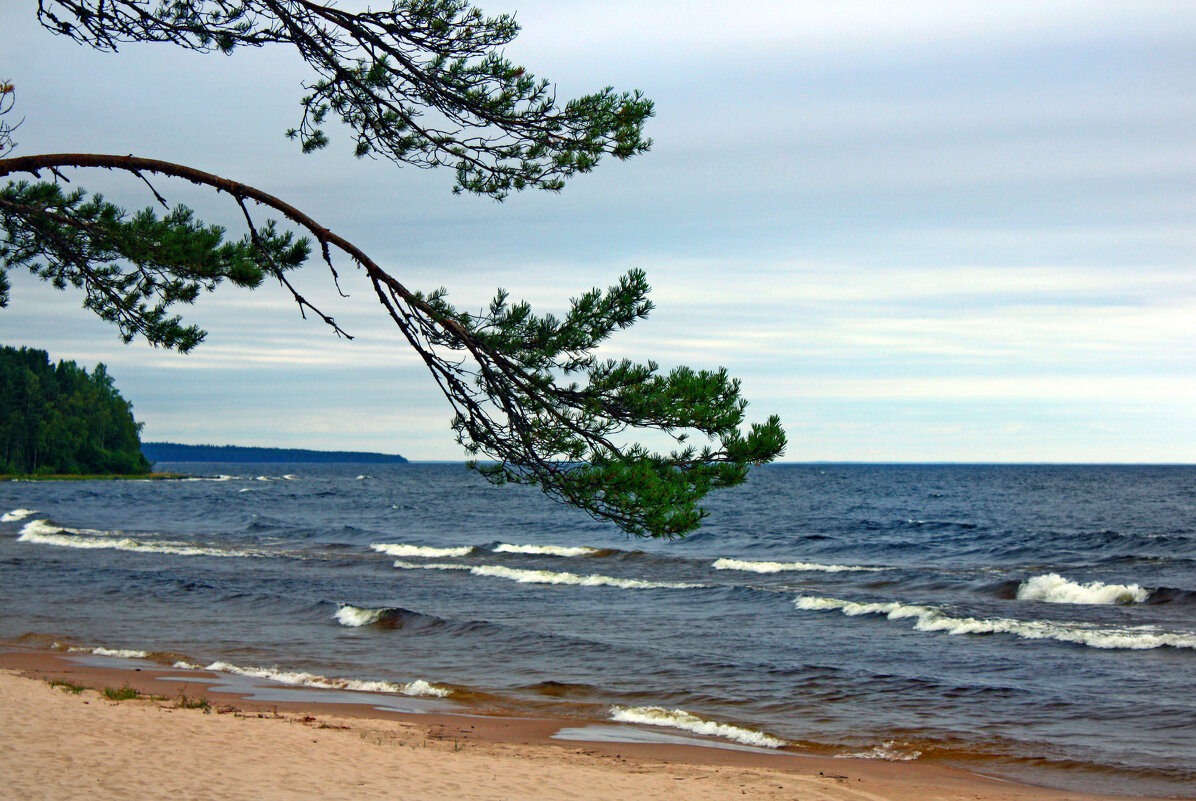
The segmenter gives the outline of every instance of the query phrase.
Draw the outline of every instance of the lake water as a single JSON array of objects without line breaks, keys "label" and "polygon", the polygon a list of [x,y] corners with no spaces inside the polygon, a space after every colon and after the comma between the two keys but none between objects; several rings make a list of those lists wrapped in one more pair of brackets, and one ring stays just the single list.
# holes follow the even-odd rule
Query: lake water
[{"label": "lake water", "polygon": [[748,745],[885,759],[938,760],[992,774],[1066,787],[1143,794],[1196,795],[1196,467],[778,465],[755,470],[747,485],[711,496],[712,515],[699,533],[675,542],[633,540],[525,487],[493,488],[460,465],[244,465],[158,464],[205,480],[142,482],[28,482],[0,484],[0,639],[138,654],[172,665],[207,666],[294,683],[443,698],[468,710],[620,721]]}]

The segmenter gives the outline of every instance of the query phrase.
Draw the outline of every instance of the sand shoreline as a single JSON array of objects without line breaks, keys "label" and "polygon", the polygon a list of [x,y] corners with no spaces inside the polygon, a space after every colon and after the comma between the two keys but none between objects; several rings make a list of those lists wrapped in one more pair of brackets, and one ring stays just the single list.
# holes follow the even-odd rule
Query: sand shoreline
[{"label": "sand shoreline", "polygon": [[[144,669],[138,671],[81,665],[54,652],[16,650],[0,653],[0,775],[11,796],[30,800],[71,798],[340,799],[404,798],[434,801],[573,798],[588,801],[659,796],[696,800],[740,797],[834,801],[928,801],[967,798],[997,801],[1094,801],[1118,797],[1065,792],[991,779],[940,765],[828,758],[672,744],[592,742],[550,739],[560,728],[577,726],[577,721],[432,713],[398,713],[351,704],[255,701],[210,689],[216,677],[199,670],[187,684],[163,680],[179,671]],[[110,701],[94,689],[76,695],[49,685],[54,678],[99,690],[127,686],[159,700]],[[180,695],[209,700],[209,710],[177,708]]]}]

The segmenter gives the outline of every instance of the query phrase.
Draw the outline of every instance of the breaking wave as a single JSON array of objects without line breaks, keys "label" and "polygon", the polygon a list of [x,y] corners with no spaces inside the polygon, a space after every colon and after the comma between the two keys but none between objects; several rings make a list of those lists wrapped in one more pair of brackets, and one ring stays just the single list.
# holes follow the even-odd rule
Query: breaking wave
[{"label": "breaking wave", "polygon": [[1196,633],[1160,632],[1153,627],[1102,628],[1091,626],[1035,620],[1027,621],[1002,618],[988,619],[954,617],[935,607],[896,603],[863,603],[823,597],[798,596],[793,603],[799,609],[813,611],[839,611],[846,616],[883,615],[892,620],[913,619],[915,631],[942,632],[955,635],[968,634],[1009,634],[1030,640],[1054,640],[1103,649],[1122,649],[1141,650],[1167,647],[1196,649]]},{"label": "breaking wave", "polygon": [[591,586],[609,586],[627,589],[689,589],[700,588],[707,585],[678,582],[656,582],[599,575],[579,575],[574,573],[519,569],[492,565],[466,565],[447,563],[433,563],[419,564],[400,561],[396,561],[393,566],[400,569],[459,570],[467,571],[474,575],[501,578],[522,583]]},{"label": "breaking wave", "polygon": [[342,625],[349,627],[362,627],[394,619],[400,611],[395,607],[369,608],[364,608],[347,605],[341,606],[335,614],[336,620]]},{"label": "breaking wave", "polygon": [[327,689],[335,689],[365,692],[379,692],[392,693],[415,697],[431,697],[444,698],[452,694],[452,690],[420,679],[409,683],[349,679],[325,676],[304,672],[284,671],[277,668],[255,667],[243,667],[218,660],[206,666],[185,662],[175,662],[173,667],[180,669],[213,671],[269,680],[288,685]]},{"label": "breaking wave", "polygon": [[[141,650],[129,649],[112,649],[101,647],[72,647],[66,647],[66,651],[72,653],[89,653],[100,656],[127,659],[145,659],[151,656],[149,653]],[[55,642],[55,646],[59,645]]]},{"label": "breaking wave", "polygon": [[45,520],[34,520],[24,526],[17,540],[37,544],[80,549],[104,549],[189,556],[236,557],[251,557],[261,555],[245,551],[230,549],[219,549],[200,547],[174,541],[148,541],[125,537],[108,536],[111,532],[96,532],[58,527]]},{"label": "breaking wave", "polygon": [[1081,584],[1067,579],[1055,573],[1051,573],[1032,577],[1021,583],[1017,591],[1016,599],[1063,604],[1076,604],[1099,605],[1144,603],[1150,596],[1150,590],[1141,587],[1137,584],[1126,585],[1116,584],[1107,584],[1097,581]]},{"label": "breaking wave", "polygon": [[473,546],[442,548],[402,544],[375,543],[370,545],[371,549],[389,556],[400,557],[433,558],[456,557],[466,556],[475,550]]},{"label": "breaking wave", "polygon": [[588,556],[600,553],[599,549],[583,546],[529,545],[520,545],[501,543],[493,548],[493,552],[567,557]]},{"label": "breaking wave", "polygon": [[36,510],[18,508],[6,513],[0,518],[0,522],[13,522],[21,520],[36,513]]},{"label": "breaking wave", "polygon": [[675,728],[697,734],[720,737],[747,745],[768,748],[777,748],[787,745],[785,741],[760,732],[728,724],[704,719],[684,710],[659,707],[630,707],[612,706],[609,717],[613,721]]},{"label": "breaking wave", "polygon": [[776,573],[790,571],[852,572],[859,571],[878,571],[886,569],[881,567],[868,567],[796,562],[754,561],[721,558],[712,563],[713,568],[719,570],[734,570],[761,573]]}]

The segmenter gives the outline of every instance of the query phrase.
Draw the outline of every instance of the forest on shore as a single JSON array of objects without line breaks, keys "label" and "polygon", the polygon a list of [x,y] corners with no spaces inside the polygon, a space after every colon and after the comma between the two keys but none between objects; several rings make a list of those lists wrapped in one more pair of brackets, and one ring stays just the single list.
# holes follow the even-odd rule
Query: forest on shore
[{"label": "forest on shore", "polygon": [[140,450],[150,462],[204,462],[227,463],[350,463],[373,464],[401,464],[409,461],[401,455],[352,451],[326,451],[303,449],[226,445],[198,445],[164,442],[143,442]]},{"label": "forest on shore", "polygon": [[121,396],[102,362],[91,373],[71,360],[52,363],[46,350],[0,346],[0,475],[76,475],[109,474],[138,475],[149,473],[150,465],[140,451],[140,424],[133,419],[132,405]]}]

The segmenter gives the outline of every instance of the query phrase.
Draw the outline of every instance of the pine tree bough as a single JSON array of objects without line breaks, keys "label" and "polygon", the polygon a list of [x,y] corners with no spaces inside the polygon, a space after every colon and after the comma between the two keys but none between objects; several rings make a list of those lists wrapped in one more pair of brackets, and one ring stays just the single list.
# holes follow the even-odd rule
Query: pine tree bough
[{"label": "pine tree bough", "polygon": [[236,47],[291,44],[317,77],[304,85],[301,122],[287,133],[308,153],[329,143],[324,127],[333,113],[354,131],[356,155],[378,157],[426,168],[447,166],[456,170],[455,190],[499,197],[530,187],[558,191],[570,176],[591,171],[605,153],[624,159],[649,150],[652,141],[643,137],[643,123],[652,113],[652,104],[638,92],[617,93],[610,87],[558,106],[552,85],[507,60],[501,51],[520,31],[512,15],[487,17],[464,0],[396,0],[390,10],[353,13],[328,4],[306,0],[38,0],[38,16],[45,27],[100,50],[113,51],[126,42],[163,42],[198,51],[232,52]]},{"label": "pine tree bough", "polygon": [[[366,274],[381,304],[424,362],[455,412],[452,429],[488,480],[538,485],[545,493],[634,534],[673,538],[694,530],[707,512],[699,503],[710,490],[742,483],[750,466],[774,460],[785,449],[785,435],[775,416],[742,432],[746,402],[725,370],[704,371],[599,359],[593,351],[612,334],[647,315],[652,308],[643,271],[631,271],[606,291],[595,289],[574,299],[565,317],[538,316],[500,291],[488,308],[472,314],[450,306],[444,290],[426,294],[409,290],[360,249],[287,202],[253,187],[170,161],[104,154],[50,154],[4,157],[13,145],[8,134],[0,137],[0,178],[91,167],[121,171],[143,180],[162,206],[167,204],[146,176],[183,179],[230,196],[242,211],[249,234],[237,242],[225,241],[223,229],[205,225],[180,206],[160,218],[150,209],[132,215],[80,190],[65,194],[55,181],[15,181],[0,189],[0,306],[7,304],[6,270],[23,266],[56,286],[82,288],[86,307],[118,326],[122,337],[186,351],[201,342],[204,333],[170,312],[224,281],[252,289],[271,276],[290,292],[303,314],[312,312],[340,335],[349,335],[296,291],[286,276],[310,256],[311,241],[280,230],[273,220],[257,225],[250,206],[276,211],[315,240],[336,282],[332,251],[344,253]],[[354,14],[306,0],[217,0],[186,2],[40,0],[38,13],[47,27],[102,50],[130,41],[164,41],[202,51],[290,42],[321,77],[306,89],[303,122],[294,133],[306,151],[328,142],[319,126],[332,110],[357,134],[356,153],[423,167],[455,166],[456,189],[497,197],[532,186],[557,191],[566,177],[591,169],[603,153],[626,159],[649,148],[641,132],[652,106],[637,93],[616,95],[609,89],[558,108],[550,88],[496,54],[518,31],[510,17],[486,18],[460,0],[398,0],[390,11]],[[656,454],[634,440],[651,430],[671,435],[676,449]],[[420,121],[431,112],[435,125]]]}]

